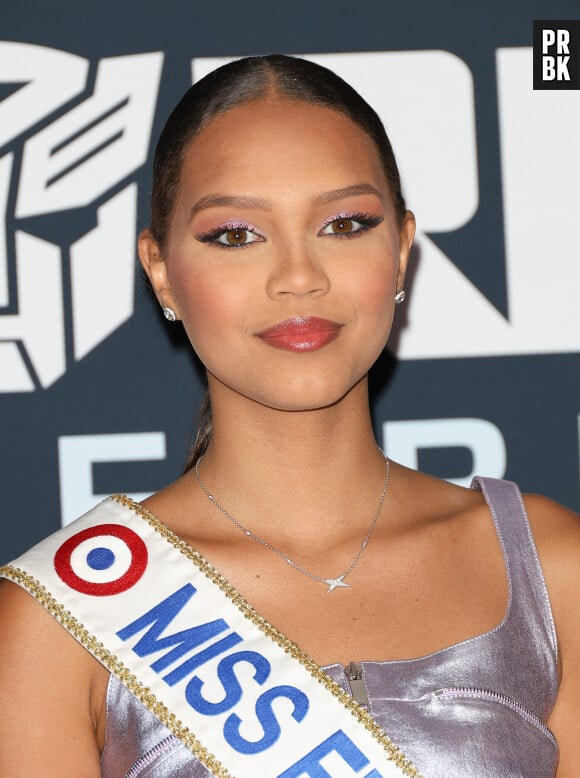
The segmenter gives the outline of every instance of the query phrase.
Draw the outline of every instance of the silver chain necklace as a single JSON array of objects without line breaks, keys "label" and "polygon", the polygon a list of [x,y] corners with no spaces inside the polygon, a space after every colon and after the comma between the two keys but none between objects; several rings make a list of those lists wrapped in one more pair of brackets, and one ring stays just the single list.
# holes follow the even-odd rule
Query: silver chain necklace
[{"label": "silver chain necklace", "polygon": [[295,569],[312,580],[328,585],[327,595],[335,589],[343,587],[349,588],[350,584],[346,583],[344,579],[352,572],[359,562],[366,548],[377,523],[383,505],[389,482],[390,468],[389,460],[385,456],[386,474],[378,504],[366,534],[357,552],[350,565],[345,572],[335,578],[324,578],[308,571],[293,561],[282,551],[248,529],[225,509],[208,489],[201,478],[199,471],[199,465],[203,456],[195,464],[195,475],[200,486],[210,501],[230,522],[247,536],[273,552]]}]

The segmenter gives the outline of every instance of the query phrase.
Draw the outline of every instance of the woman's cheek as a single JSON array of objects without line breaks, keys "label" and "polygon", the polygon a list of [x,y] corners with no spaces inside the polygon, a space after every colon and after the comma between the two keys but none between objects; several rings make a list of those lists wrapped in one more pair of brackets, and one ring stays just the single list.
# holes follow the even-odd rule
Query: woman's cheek
[{"label": "woman's cheek", "polygon": [[[241,329],[243,312],[248,309],[239,286],[227,279],[219,272],[209,273],[205,270],[197,273],[190,270],[183,272],[178,266],[170,279],[172,288],[184,326],[195,348],[197,343],[202,347],[202,342],[219,340]],[[221,341],[221,349],[226,346],[227,341]]]},{"label": "woman's cheek", "polygon": [[394,300],[396,280],[393,268],[382,263],[369,272],[358,277],[358,286],[357,295],[360,302],[362,315],[378,322],[383,321],[390,322],[394,308]]}]

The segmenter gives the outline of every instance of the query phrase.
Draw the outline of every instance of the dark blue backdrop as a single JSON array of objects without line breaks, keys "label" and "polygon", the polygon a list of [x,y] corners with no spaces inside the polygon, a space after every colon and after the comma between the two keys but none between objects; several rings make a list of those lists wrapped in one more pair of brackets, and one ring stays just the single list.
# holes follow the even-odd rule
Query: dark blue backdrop
[{"label": "dark blue backdrop", "polygon": [[579,505],[580,331],[576,302],[580,288],[578,245],[580,92],[532,92],[532,19],[575,17],[576,1],[461,3],[400,3],[371,0],[320,2],[137,2],[78,4],[3,0],[0,54],[0,388],[2,510],[0,561],[7,561],[105,494],[118,491],[139,495],[151,492],[177,476],[186,455],[201,393],[200,369],[179,329],[167,326],[136,268],[134,244],[138,229],[147,224],[152,148],[167,113],[194,78],[211,66],[205,59],[276,51],[330,57],[329,64],[346,73],[383,114],[400,157],[408,199],[421,227],[407,304],[392,344],[400,359],[387,352],[372,375],[373,412],[378,439],[391,456],[435,474],[465,482],[475,469],[517,480],[526,491],[539,491],[575,508]]}]

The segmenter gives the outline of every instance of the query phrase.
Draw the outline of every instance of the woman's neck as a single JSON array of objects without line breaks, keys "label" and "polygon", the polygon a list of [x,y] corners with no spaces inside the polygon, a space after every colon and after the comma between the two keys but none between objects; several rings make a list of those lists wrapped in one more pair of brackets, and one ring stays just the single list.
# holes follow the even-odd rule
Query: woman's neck
[{"label": "woman's neck", "polygon": [[286,535],[288,540],[309,537],[312,541],[348,530],[356,533],[367,524],[385,478],[385,464],[374,438],[368,403],[367,380],[359,382],[342,400],[328,407],[309,411],[278,411],[221,391],[212,394],[213,434],[209,448],[200,466],[202,478],[217,499],[242,521],[247,521],[254,532],[272,532],[274,523],[277,540]]}]

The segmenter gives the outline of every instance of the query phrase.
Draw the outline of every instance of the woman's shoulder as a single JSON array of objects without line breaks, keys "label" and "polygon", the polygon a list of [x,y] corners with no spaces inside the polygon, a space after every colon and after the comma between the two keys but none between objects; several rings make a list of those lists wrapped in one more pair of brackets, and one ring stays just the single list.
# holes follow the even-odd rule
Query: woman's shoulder
[{"label": "woman's shoulder", "polygon": [[[55,571],[54,554],[71,538],[91,525],[91,519],[86,515],[78,520],[48,536],[1,570],[0,587],[0,686],[6,699],[10,699],[10,709],[0,713],[0,774],[13,774],[14,765],[31,770],[29,774],[68,775],[66,770],[59,772],[58,762],[33,770],[48,754],[62,754],[64,749],[76,754],[83,775],[98,775],[99,746],[104,737],[106,689],[109,673],[64,627],[67,611],[53,599],[50,585],[46,586],[46,569]],[[18,747],[26,749],[26,760]],[[97,511],[97,522],[103,515]]]},{"label": "woman's shoulder", "polygon": [[11,580],[0,579],[0,668],[13,670],[21,664],[30,678],[40,668],[56,660],[60,661],[65,657],[69,658],[82,650],[66,631],[35,598],[30,592]]},{"label": "woman's shoulder", "polygon": [[580,515],[549,498],[535,494],[524,494],[523,498],[536,546],[547,584],[560,641],[564,640],[569,628],[573,630],[580,649],[580,622],[577,605],[580,586]]},{"label": "woman's shoulder", "polygon": [[[426,516],[432,513],[450,517],[458,513],[464,514],[488,509],[488,503],[481,489],[463,486],[412,469],[396,463],[392,463],[396,478],[390,490],[399,498],[406,501],[412,495],[413,501],[424,506]],[[522,497],[534,534],[539,536],[540,542],[548,542],[551,547],[564,543],[572,537],[580,539],[580,515],[568,508],[547,497],[537,494],[523,493]],[[494,484],[512,484],[498,479],[482,478],[488,492],[494,492]]]},{"label": "woman's shoulder", "polygon": [[545,546],[547,551],[559,549],[564,555],[580,553],[580,515],[573,510],[545,496],[537,494],[522,494],[529,520],[537,543]]},{"label": "woman's shoulder", "polygon": [[420,528],[425,525],[439,525],[459,523],[464,524],[472,523],[478,520],[489,521],[489,511],[485,497],[479,490],[459,485],[396,463],[392,462],[392,479],[390,490],[391,497],[399,509],[407,511],[411,514],[410,518],[414,526]]},{"label": "woman's shoulder", "polygon": [[11,701],[0,713],[0,774],[5,775],[23,773],[66,776],[73,775],[60,760],[66,754],[75,754],[77,772],[87,776],[98,775],[98,745],[97,734],[104,721],[104,692],[107,680],[101,667],[26,590],[7,580],[0,580],[0,683],[4,698]]},{"label": "woman's shoulder", "polygon": [[[0,578],[0,672],[2,676],[23,673],[29,680],[28,686],[33,683],[34,675],[44,675],[43,683],[52,686],[61,673],[64,677],[77,676],[77,681],[85,677],[89,686],[99,665],[89,652],[80,645],[48,610],[43,590],[38,593],[33,592],[30,587],[8,578]],[[82,687],[76,687],[79,692]]]},{"label": "woman's shoulder", "polygon": [[[483,490],[463,487],[396,464],[393,496],[401,508],[410,505],[419,525],[440,525],[450,528],[461,528],[462,533],[475,534],[490,526],[490,506],[508,486],[514,500],[519,502],[519,491],[516,485],[494,479],[483,479]],[[525,493],[521,495],[532,534],[551,594],[555,597],[561,597],[570,592],[570,584],[574,581],[580,587],[580,515],[574,511],[545,496]]]}]

